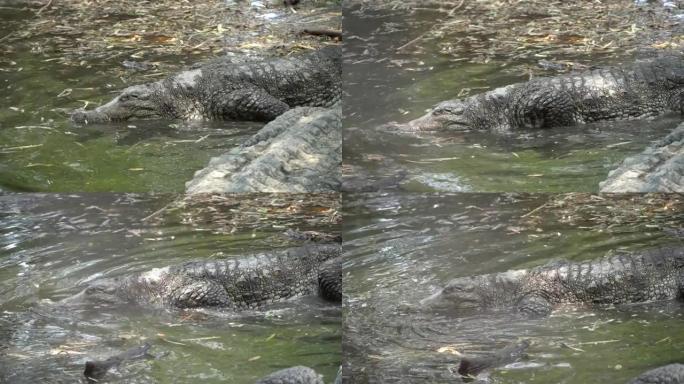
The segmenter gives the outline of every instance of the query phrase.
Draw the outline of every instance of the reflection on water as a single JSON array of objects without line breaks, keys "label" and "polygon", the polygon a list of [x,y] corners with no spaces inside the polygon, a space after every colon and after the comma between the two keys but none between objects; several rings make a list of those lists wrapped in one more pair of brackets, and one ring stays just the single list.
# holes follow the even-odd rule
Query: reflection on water
[{"label": "reflection on water", "polygon": [[99,303],[94,307],[86,302],[67,300],[82,290],[89,281],[197,259],[236,257],[270,249],[297,246],[297,242],[281,235],[288,228],[339,233],[339,197],[334,194],[277,196],[262,194],[227,196],[206,196],[183,200],[174,195],[96,194],[62,195],[19,194],[0,196],[0,371],[0,382],[25,383],[73,383],[81,379],[85,360],[101,360],[148,341],[152,346],[153,359],[132,362],[110,372],[106,382],[145,383],[190,382],[195,381],[248,383],[275,370],[294,365],[308,365],[325,375],[328,381],[332,381],[340,361],[340,309],[315,297],[298,299],[263,311],[239,314],[205,310],[166,310]]},{"label": "reflection on water", "polygon": [[[478,15],[449,16],[450,8],[433,4],[409,10],[402,7],[368,7],[352,4],[345,12],[345,60],[344,83],[347,96],[345,100],[345,162],[353,174],[358,173],[367,179],[379,180],[403,170],[409,174],[401,183],[401,188],[408,191],[518,191],[543,192],[596,191],[601,180],[627,156],[640,152],[652,141],[662,137],[680,121],[679,117],[668,117],[654,121],[627,121],[521,133],[505,136],[483,133],[424,134],[419,136],[409,136],[377,131],[378,127],[392,121],[405,122],[417,117],[439,102],[530,79],[530,74],[550,76],[555,73],[542,73],[536,65],[539,58],[559,54],[558,59],[601,64],[632,60],[630,51],[620,52],[621,56],[582,52],[576,48],[565,50],[550,43],[545,48],[553,51],[534,55],[523,49],[519,55],[491,49],[486,60],[479,60],[474,53],[468,51],[467,40],[483,45],[498,43],[488,40],[492,31],[473,28],[464,36],[459,36],[458,54],[444,50],[454,36],[424,36],[438,23],[468,26],[469,22],[462,19]],[[531,22],[528,18],[511,19],[507,27],[520,29]],[[486,25],[491,14],[486,14],[478,22]],[[416,44],[407,49],[400,49],[415,40]],[[524,3],[519,3],[511,6],[524,8]]]},{"label": "reflection on water", "polygon": [[493,194],[372,194],[345,197],[345,295],[343,349],[346,372],[357,382],[425,383],[432,382],[460,382],[452,370],[458,367],[459,358],[450,351],[473,354],[490,352],[518,339],[526,338],[532,341],[528,360],[509,368],[493,371],[491,379],[495,383],[540,382],[584,383],[600,381],[623,382],[647,369],[683,359],[684,306],[680,301],[604,309],[574,307],[560,308],[548,319],[530,320],[507,314],[488,315],[480,314],[463,318],[417,311],[414,305],[454,277],[489,273],[536,266],[560,259],[577,260],[593,259],[618,250],[636,250],[667,244],[681,245],[683,240],[670,230],[684,226],[684,206],[680,196],[640,195],[621,196]]}]

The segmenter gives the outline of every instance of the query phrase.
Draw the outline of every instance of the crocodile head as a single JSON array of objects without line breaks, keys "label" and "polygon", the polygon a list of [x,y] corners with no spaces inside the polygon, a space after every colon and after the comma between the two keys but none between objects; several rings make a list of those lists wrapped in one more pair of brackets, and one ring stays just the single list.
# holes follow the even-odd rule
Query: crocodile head
[{"label": "crocodile head", "polygon": [[391,130],[415,132],[426,131],[455,131],[478,130],[492,130],[506,133],[510,128],[510,123],[508,118],[507,107],[516,85],[512,85],[497,88],[480,95],[476,95],[460,99],[447,100],[438,104],[431,110],[423,116],[404,124],[390,123],[387,128]]},{"label": "crocodile head", "polygon": [[456,131],[461,130],[467,130],[473,127],[467,112],[470,101],[467,100],[449,100],[439,104],[426,114],[418,118],[403,124],[394,122],[382,127],[388,130],[404,131],[409,132],[413,131],[418,132],[422,132],[452,130]]},{"label": "crocodile head", "polygon": [[451,100],[440,103],[425,115],[407,123],[411,130],[416,131],[461,130],[466,130],[471,128],[471,122],[466,114],[468,102],[461,100]]},{"label": "crocodile head", "polygon": [[524,284],[529,281],[529,274],[527,270],[511,270],[506,272],[456,278],[448,282],[446,286],[431,296],[421,301],[421,306],[426,308],[459,310],[478,309],[495,310],[514,307],[523,296]]},{"label": "crocodile head", "polygon": [[109,102],[93,110],[88,111],[81,109],[72,112],[71,117],[72,121],[85,124],[92,123],[99,123],[113,121],[125,121],[131,119],[137,119],[156,118],[160,117],[160,109],[155,96],[159,86],[160,85],[156,83],[131,86],[123,90],[121,94]]},{"label": "crocodile head", "polygon": [[92,283],[81,292],[81,295],[91,303],[102,304],[119,304],[124,302],[117,294],[117,288],[120,282],[118,278],[113,278],[109,279],[105,279],[98,281]]},{"label": "crocodile head", "polygon": [[482,285],[480,276],[458,278],[451,281],[443,288],[434,294],[420,301],[420,305],[425,308],[444,309],[471,309],[481,307],[483,301],[480,293]]}]

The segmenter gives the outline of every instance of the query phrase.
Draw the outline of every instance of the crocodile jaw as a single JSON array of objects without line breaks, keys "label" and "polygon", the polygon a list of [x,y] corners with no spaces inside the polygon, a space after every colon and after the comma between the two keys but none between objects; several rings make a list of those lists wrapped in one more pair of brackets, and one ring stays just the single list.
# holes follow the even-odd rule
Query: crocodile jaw
[{"label": "crocodile jaw", "polygon": [[159,105],[155,100],[158,96],[158,90],[160,86],[158,83],[152,83],[128,87],[118,96],[106,104],[100,106],[93,110],[86,111],[82,109],[76,110],[71,114],[71,120],[77,123],[85,124],[92,123],[100,123],[112,121],[125,121],[131,119],[137,119],[156,118],[160,117]]}]

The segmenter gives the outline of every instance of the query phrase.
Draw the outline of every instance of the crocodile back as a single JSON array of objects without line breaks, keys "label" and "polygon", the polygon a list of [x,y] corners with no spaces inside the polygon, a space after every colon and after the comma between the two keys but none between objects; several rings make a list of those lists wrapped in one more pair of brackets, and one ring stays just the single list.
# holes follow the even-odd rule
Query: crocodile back
[{"label": "crocodile back", "polygon": [[658,248],[642,251],[605,257],[598,260],[576,263],[563,263],[531,270],[525,281],[525,291],[539,293],[551,302],[560,303],[612,304],[633,303],[675,299],[681,296],[682,278],[684,271],[684,247],[670,247],[668,248]]},{"label": "crocodile back", "polygon": [[627,67],[611,67],[547,78],[540,78],[518,85],[510,94],[508,115],[510,119],[510,126],[517,127],[541,128],[599,121],[644,118],[660,115],[668,111],[682,113],[682,92],[684,84],[684,66],[681,56],[671,55],[636,63]]},{"label": "crocodile back", "polygon": [[330,107],[341,99],[341,48],[337,46],[330,46],[308,53],[273,59],[232,65],[207,67],[202,68],[201,85],[199,91],[209,94],[213,94],[214,90],[219,93],[227,90],[254,87],[264,90],[270,95],[283,101],[291,107],[298,106]]},{"label": "crocodile back", "polygon": [[[315,294],[318,290],[318,277],[322,264],[340,255],[340,245],[308,245],[301,247],[260,254],[245,258],[210,261],[200,261],[188,262],[170,270],[169,275],[176,276],[172,285],[185,285],[189,282],[203,281],[212,283],[223,290],[229,299],[229,306],[238,309],[256,308],[285,299],[299,296]],[[174,287],[166,287],[167,291],[172,292]]]}]

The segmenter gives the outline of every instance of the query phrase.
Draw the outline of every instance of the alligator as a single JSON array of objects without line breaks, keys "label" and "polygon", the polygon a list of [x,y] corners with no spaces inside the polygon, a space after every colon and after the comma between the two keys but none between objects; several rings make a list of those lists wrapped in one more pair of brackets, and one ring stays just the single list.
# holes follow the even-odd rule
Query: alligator
[{"label": "alligator", "polygon": [[116,303],[120,302],[183,308],[219,307],[237,311],[261,308],[269,304],[286,300],[290,298],[318,293],[323,299],[341,302],[341,246],[337,244],[311,245],[275,251],[236,259],[191,261],[118,278],[104,279],[87,287],[81,294],[88,298]]},{"label": "alligator", "polygon": [[448,282],[446,286],[431,296],[421,301],[421,309],[446,309],[460,312],[476,310],[496,310],[515,309],[522,314],[533,317],[548,315],[556,306],[564,304],[612,305],[665,300],[684,299],[684,247],[650,249],[645,251],[607,256],[597,260],[580,262],[561,261],[527,270],[510,270],[506,272],[456,278]]},{"label": "alligator", "polygon": [[684,383],[684,364],[674,363],[650,370],[633,379],[627,384],[677,384]]},{"label": "alligator", "polygon": [[599,121],[645,118],[653,117],[671,112],[684,113],[684,68],[681,55],[673,54],[635,63],[631,66],[606,68],[566,74],[553,77],[538,77],[527,82],[509,85],[463,99],[448,100],[440,103],[424,116],[404,124],[391,123],[386,128],[401,131],[474,130],[488,130],[496,132],[503,132],[527,128],[547,128],[569,126]]},{"label": "alligator", "polygon": [[338,102],[341,96],[341,48],[337,46],[327,46],[316,51],[292,57],[273,59],[261,62],[231,63],[225,59],[212,61],[199,68],[184,71],[160,81],[128,87],[108,103],[88,111],[82,109],[76,110],[71,114],[71,119],[78,123],[97,123],[145,118],[194,119],[270,121],[292,108],[298,106],[313,106],[328,107]]},{"label": "alligator", "polygon": [[194,178],[186,184],[186,193],[273,192],[304,192],[339,191],[341,182],[342,138],[341,107],[329,108],[303,107],[291,109],[266,125],[252,137],[238,147],[220,156],[212,158],[207,167],[196,172]]},{"label": "alligator", "polygon": [[633,192],[637,193],[648,192],[671,192],[680,193],[684,192],[684,122],[672,132],[639,154],[629,157],[623,161],[619,167],[609,173],[607,179],[599,184],[600,192],[616,192],[620,193]]}]

